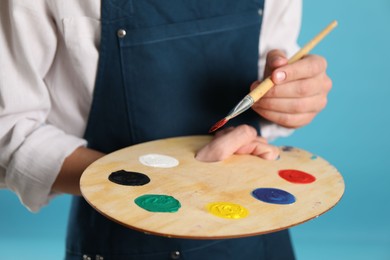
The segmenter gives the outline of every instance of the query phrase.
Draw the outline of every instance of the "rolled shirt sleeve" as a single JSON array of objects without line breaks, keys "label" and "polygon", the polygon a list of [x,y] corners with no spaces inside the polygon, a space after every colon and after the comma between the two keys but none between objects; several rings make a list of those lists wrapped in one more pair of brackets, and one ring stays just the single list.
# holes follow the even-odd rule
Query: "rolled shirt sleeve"
[{"label": "rolled shirt sleeve", "polygon": [[[292,56],[299,50],[298,40],[301,24],[302,4],[302,0],[280,0],[276,1],[266,1],[263,15],[264,15],[262,26],[259,49],[259,53],[260,55],[258,64],[259,72],[259,80],[263,79],[264,69],[266,61],[266,57],[268,52],[274,49],[279,49],[285,52],[288,58]],[[286,137],[292,134],[294,130],[280,126],[263,119],[260,123],[261,131],[262,136],[269,141],[272,141],[280,137]]]},{"label": "rolled shirt sleeve", "polygon": [[8,163],[5,180],[6,186],[17,194],[24,205],[30,210],[34,212],[38,210],[49,202],[50,198],[55,195],[51,190],[52,185],[56,178],[65,158],[79,146],[85,145],[85,141],[70,135],[65,134],[64,132],[50,125],[44,125],[33,130],[29,136],[24,141],[13,153],[11,159]]},{"label": "rolled shirt sleeve", "polygon": [[83,139],[67,134],[48,122],[48,116],[51,109],[51,102],[48,88],[45,82],[45,76],[48,72],[55,56],[57,43],[55,25],[47,12],[46,1],[3,1],[0,13],[0,119],[0,187],[5,187],[14,191],[26,207],[32,211],[36,211],[41,207],[46,204],[52,195],[51,187],[59,172],[65,158],[78,147],[87,143]]}]

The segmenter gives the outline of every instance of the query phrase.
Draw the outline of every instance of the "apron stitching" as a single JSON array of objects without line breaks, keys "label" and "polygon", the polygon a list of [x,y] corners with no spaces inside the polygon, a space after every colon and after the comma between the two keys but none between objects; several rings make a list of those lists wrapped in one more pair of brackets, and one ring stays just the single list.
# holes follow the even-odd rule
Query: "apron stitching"
[{"label": "apron stitching", "polygon": [[[251,26],[260,24],[262,19],[257,12],[245,12],[239,14],[224,16],[206,18],[201,20],[194,20],[186,22],[180,22],[173,24],[164,24],[152,27],[132,29],[128,30],[128,33],[132,36],[123,41],[121,47],[135,46],[135,45],[155,43],[161,41],[179,39],[188,37],[199,36],[218,33],[228,31],[235,30]],[[148,37],[152,37],[156,39],[148,39]],[[226,25],[227,21],[231,24]]]},{"label": "apron stitching", "polygon": [[[126,113],[128,120],[126,121],[127,127],[128,125],[129,133],[127,133],[131,136],[133,141],[137,141],[137,136],[135,130],[133,126],[133,120],[134,116],[131,114],[133,114],[135,109],[133,105],[132,104],[136,103],[132,99],[133,95],[130,93],[132,92],[131,88],[124,87],[128,85],[126,81],[126,77],[122,76],[122,82],[124,94],[125,103],[126,109],[125,113]],[[124,63],[124,59],[120,50],[121,48],[119,49],[121,61],[121,68],[125,67]],[[128,72],[132,75],[134,74],[133,69]],[[126,102],[126,98],[131,100],[131,102]],[[122,45],[121,44],[121,40],[120,39],[118,44]]]},{"label": "apron stitching", "polygon": [[183,35],[179,36],[175,36],[163,38],[155,40],[146,41],[140,42],[136,42],[129,44],[123,45],[123,48],[135,46],[139,45],[143,45],[152,44],[160,42],[173,40],[187,38],[195,36],[200,36],[218,33],[234,30],[259,24],[260,23],[251,23],[253,24],[249,24],[240,26],[233,26],[218,30],[213,30],[205,32],[201,32]]},{"label": "apron stitching", "polygon": [[[123,7],[121,7],[115,4],[115,2],[114,4],[112,0],[108,0],[108,3],[114,8],[120,12],[123,16],[127,17],[131,17],[132,16],[123,11]],[[130,13],[134,12],[132,11],[134,10],[132,1],[131,0],[130,7],[130,11],[131,11]]]}]

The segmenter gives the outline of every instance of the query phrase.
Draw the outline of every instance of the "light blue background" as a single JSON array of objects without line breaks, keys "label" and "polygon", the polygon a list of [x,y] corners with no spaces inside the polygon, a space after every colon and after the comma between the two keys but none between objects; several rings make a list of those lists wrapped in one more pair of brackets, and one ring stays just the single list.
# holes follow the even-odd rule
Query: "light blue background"
[{"label": "light blue background", "polygon": [[[327,108],[308,126],[298,131],[291,137],[278,140],[276,145],[291,145],[305,149],[321,156],[337,167],[344,177],[346,185],[346,192],[340,203],[332,210],[316,219],[291,229],[298,260],[343,260],[347,259],[360,260],[390,260],[390,181],[389,158],[390,140],[389,136],[390,118],[390,85],[388,80],[390,75],[390,0],[355,1],[351,0],[338,1],[334,0],[320,1],[304,1],[303,23],[300,41],[302,45],[333,19],[339,20],[339,27],[328,36],[313,52],[327,57],[329,64],[328,71],[334,82]],[[31,214],[20,205],[16,196],[7,191],[0,191],[0,259],[61,259],[63,255],[63,246],[70,198],[66,195],[56,199],[38,214]]]}]

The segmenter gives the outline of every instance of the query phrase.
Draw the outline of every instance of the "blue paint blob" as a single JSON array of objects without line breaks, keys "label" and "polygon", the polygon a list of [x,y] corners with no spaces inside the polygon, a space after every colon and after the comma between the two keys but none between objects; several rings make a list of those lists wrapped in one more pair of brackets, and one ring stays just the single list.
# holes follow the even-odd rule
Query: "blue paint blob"
[{"label": "blue paint blob", "polygon": [[284,146],[280,148],[283,150],[281,151],[288,152],[289,152],[293,150],[295,148],[291,146]]},{"label": "blue paint blob", "polygon": [[314,160],[318,158],[317,155],[312,155],[311,158],[311,160]]},{"label": "blue paint blob", "polygon": [[296,200],[294,196],[288,192],[280,189],[270,188],[259,188],[252,191],[252,193],[253,197],[263,202],[274,204],[282,204],[282,205],[294,203]]}]

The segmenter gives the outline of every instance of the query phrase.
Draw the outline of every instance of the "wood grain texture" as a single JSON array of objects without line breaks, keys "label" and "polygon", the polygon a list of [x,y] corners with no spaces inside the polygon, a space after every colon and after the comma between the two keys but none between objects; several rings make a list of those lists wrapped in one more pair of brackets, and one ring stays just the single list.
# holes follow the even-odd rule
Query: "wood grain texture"
[{"label": "wood grain texture", "polygon": [[[127,227],[153,234],[171,237],[202,239],[231,238],[263,234],[288,228],[299,224],[323,214],[337,204],[344,192],[344,180],[336,169],[321,157],[312,158],[313,154],[297,148],[281,152],[281,158],[276,161],[267,161],[257,157],[248,155],[235,155],[222,162],[210,163],[199,162],[194,158],[196,151],[210,141],[210,136],[191,136],[158,140],[136,145],[116,151],[98,160],[85,170],[79,182],[83,196],[95,209],[107,217]],[[174,213],[155,213],[144,210],[134,203],[134,199],[145,194],[159,194],[173,196],[182,203],[179,211]],[[277,188],[287,191],[296,197],[296,202],[288,205],[280,205],[264,203],[254,198],[250,193],[257,188]],[[247,217],[239,219],[220,218],[209,213],[206,207],[211,202],[229,202],[238,204],[248,209],[249,213]],[[122,169],[146,174],[152,180],[146,186],[122,186],[109,181],[108,177],[111,173]],[[151,153],[167,155],[177,158],[181,164],[174,168],[154,168],[143,165],[137,160],[140,156]],[[308,184],[293,184],[279,177],[278,170],[295,169],[309,173],[317,178],[315,182]]]}]

